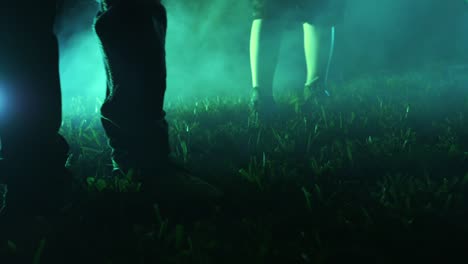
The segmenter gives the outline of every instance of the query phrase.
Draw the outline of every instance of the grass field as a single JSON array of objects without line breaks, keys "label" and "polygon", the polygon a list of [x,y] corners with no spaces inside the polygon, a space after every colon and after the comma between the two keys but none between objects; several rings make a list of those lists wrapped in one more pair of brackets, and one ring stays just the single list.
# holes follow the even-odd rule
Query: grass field
[{"label": "grass field", "polygon": [[30,236],[36,241],[30,252],[21,248],[21,243],[10,240],[1,251],[10,256],[31,254],[37,263],[43,263],[47,255],[59,250],[70,255],[70,260],[85,259],[87,263],[337,263],[421,263],[426,262],[451,263],[456,258],[466,256],[468,248],[468,89],[466,80],[452,79],[439,73],[369,76],[330,87],[331,97],[314,101],[305,109],[296,108],[292,96],[278,95],[281,110],[272,123],[263,124],[248,114],[247,101],[243,98],[210,98],[197,101],[175,101],[167,104],[171,141],[175,158],[199,177],[214,184],[225,192],[225,199],[210,210],[176,214],[155,208],[153,214],[137,214],[126,197],[137,189],[131,178],[116,179],[109,177],[109,150],[95,109],[81,99],[75,99],[74,114],[65,116],[62,130],[71,145],[72,154],[68,165],[86,189],[86,205],[73,210],[63,222],[54,227],[60,234],[55,242],[51,238]]}]

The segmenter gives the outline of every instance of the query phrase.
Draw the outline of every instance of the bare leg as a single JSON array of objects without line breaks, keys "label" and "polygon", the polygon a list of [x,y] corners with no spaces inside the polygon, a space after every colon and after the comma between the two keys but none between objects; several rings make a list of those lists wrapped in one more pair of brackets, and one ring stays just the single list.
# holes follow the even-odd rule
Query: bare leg
[{"label": "bare leg", "polygon": [[318,33],[315,26],[310,23],[303,23],[304,39],[304,45],[305,57],[307,72],[303,95],[303,100],[308,101],[313,95],[316,96],[321,95],[324,90],[317,86],[319,85],[318,78],[319,80],[318,72],[319,40]]},{"label": "bare leg", "polygon": [[[251,98],[253,107],[257,110],[268,104],[273,103],[273,82],[277,64],[281,38],[282,32],[282,24],[270,19],[255,19],[252,24],[250,40],[250,59],[252,79],[252,86],[254,90]],[[261,107],[260,104],[264,104]]]},{"label": "bare leg", "polygon": [[262,19],[257,19],[253,21],[251,30],[250,41],[250,60],[252,79],[252,87],[257,87],[259,86],[258,79],[258,67],[259,45],[260,35],[262,24]]},{"label": "bare leg", "polygon": [[304,46],[305,56],[307,71],[307,75],[305,85],[311,85],[314,81],[318,79],[317,72],[318,57],[318,53],[319,45],[317,32],[315,26],[309,23],[303,23],[304,39]]}]

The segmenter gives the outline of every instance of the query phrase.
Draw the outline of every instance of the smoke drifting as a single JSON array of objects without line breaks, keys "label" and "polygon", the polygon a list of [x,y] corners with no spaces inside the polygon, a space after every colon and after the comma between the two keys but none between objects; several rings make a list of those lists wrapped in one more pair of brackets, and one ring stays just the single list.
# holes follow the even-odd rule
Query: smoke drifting
[{"label": "smoke drifting", "polygon": [[231,96],[246,93],[250,85],[250,74],[248,48],[249,48],[250,13],[247,1],[213,0],[211,1],[193,1],[185,2],[167,1],[166,6],[168,13],[168,31],[166,48],[167,52],[168,81],[167,100],[179,97],[188,98],[212,96]]},{"label": "smoke drifting", "polygon": [[[348,2],[344,20],[337,27],[337,47],[331,75],[351,77],[377,70],[403,70],[433,63],[465,63],[468,59],[468,4],[463,0],[444,1],[440,0],[417,0],[413,1],[399,0],[353,0]],[[184,1],[166,0],[169,22],[166,49],[167,47],[168,80],[167,101],[183,98],[246,95],[251,85],[248,49],[251,23],[251,13],[250,0],[198,0]],[[103,98],[105,89],[105,78],[101,56],[96,37],[91,28],[94,16],[97,10],[97,2],[69,0],[65,7],[64,15],[60,17],[57,27],[61,50],[61,69],[64,98],[80,95]],[[279,64],[276,79],[277,89],[290,89],[303,85],[305,70],[302,43],[302,25],[288,27],[284,33]],[[329,29],[322,29],[324,40],[322,53],[328,53],[327,39]]]},{"label": "smoke drifting", "polygon": [[62,89],[62,95],[65,111],[70,111],[66,108],[70,105],[71,98],[79,96],[90,98],[97,98],[103,101],[105,94],[105,84],[106,80],[101,51],[98,42],[97,37],[92,28],[93,21],[98,9],[98,2],[80,0],[82,1],[66,0],[61,13],[57,18],[55,31],[59,41],[60,55],[60,70]]}]

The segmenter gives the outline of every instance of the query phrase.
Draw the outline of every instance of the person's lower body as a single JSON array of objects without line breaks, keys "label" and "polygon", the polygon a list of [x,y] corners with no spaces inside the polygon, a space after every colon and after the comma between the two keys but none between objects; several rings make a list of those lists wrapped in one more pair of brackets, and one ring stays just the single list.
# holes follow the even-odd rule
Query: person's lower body
[{"label": "person's lower body", "polygon": [[96,32],[101,42],[106,59],[105,63],[108,74],[107,98],[102,107],[102,123],[109,139],[109,144],[112,148],[112,157],[115,171],[123,175],[132,173],[136,180],[142,183],[142,188],[156,197],[171,200],[180,199],[185,200],[218,196],[220,192],[212,186],[196,178],[192,177],[185,171],[177,168],[169,157],[170,153],[168,127],[163,108],[166,82],[165,41],[167,21],[165,8],[157,1],[145,1],[120,1],[116,3],[108,2],[107,10],[97,17],[95,25]]},{"label": "person's lower body", "polygon": [[[7,256],[0,252],[1,258],[6,263],[24,263],[31,262],[34,252],[41,238],[47,237],[47,249],[55,246],[55,240],[59,235],[52,227],[66,215],[63,211],[72,199],[72,175],[65,167],[68,156],[68,144],[58,132],[62,122],[62,113],[59,71],[59,55],[58,44],[53,29],[56,7],[55,1],[4,1],[0,0],[0,95],[3,99],[0,103],[0,138],[1,142],[0,177],[0,243],[4,243],[8,240],[14,241],[21,253]],[[60,263],[60,261],[48,261],[43,257],[40,261],[50,263]]]},{"label": "person's lower body", "polygon": [[253,21],[252,25],[250,41],[250,59],[252,79],[252,88],[250,99],[250,105],[252,113],[257,113],[261,119],[269,119],[270,116],[273,116],[276,109],[276,105],[273,95],[273,85],[279,52],[283,26],[281,22],[273,19],[266,19],[258,18]]},{"label": "person's lower body", "polygon": [[55,4],[43,5],[44,11],[41,16],[31,17],[37,10],[33,11],[27,6],[18,6],[10,5],[3,7],[4,3],[0,3],[2,10],[9,14],[1,14],[2,20],[0,27],[0,94],[4,100],[1,107],[0,120],[1,155],[0,168],[0,181],[6,183],[8,192],[7,198],[6,211],[15,211],[27,214],[40,214],[56,210],[60,205],[65,186],[70,183],[72,179],[66,177],[65,165],[68,153],[68,146],[65,140],[58,132],[61,125],[61,98],[59,74],[59,61],[57,40],[53,32]]},{"label": "person's lower body", "polygon": [[250,58],[252,78],[252,83],[251,106],[254,111],[259,113],[271,113],[274,105],[273,92],[273,84],[282,34],[285,22],[283,20],[286,13],[291,13],[295,19],[294,23],[302,23],[304,35],[304,50],[306,65],[306,79],[303,92],[299,97],[302,102],[308,100],[317,89],[318,79],[318,54],[319,44],[317,31],[314,23],[320,9],[324,1],[302,0],[291,1],[269,0],[252,0],[254,20],[252,24],[250,43]]}]

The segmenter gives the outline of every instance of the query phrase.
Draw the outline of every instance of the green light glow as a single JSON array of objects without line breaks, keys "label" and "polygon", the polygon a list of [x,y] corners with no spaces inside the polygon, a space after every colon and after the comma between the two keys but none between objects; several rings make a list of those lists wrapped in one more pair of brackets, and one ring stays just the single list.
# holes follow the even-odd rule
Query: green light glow
[{"label": "green light glow", "polygon": [[61,41],[62,48],[60,62],[60,71],[63,97],[66,104],[71,97],[83,96],[103,99],[105,94],[105,84],[106,80],[105,76],[102,56],[97,39],[94,32],[88,30],[75,35],[68,39]]}]

